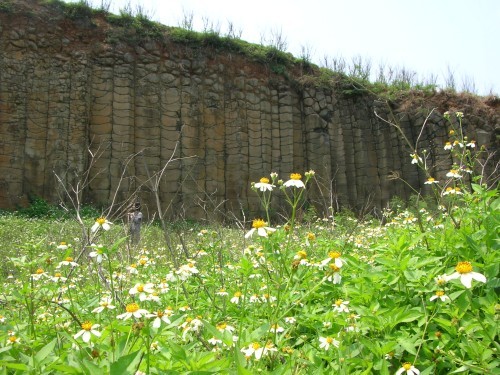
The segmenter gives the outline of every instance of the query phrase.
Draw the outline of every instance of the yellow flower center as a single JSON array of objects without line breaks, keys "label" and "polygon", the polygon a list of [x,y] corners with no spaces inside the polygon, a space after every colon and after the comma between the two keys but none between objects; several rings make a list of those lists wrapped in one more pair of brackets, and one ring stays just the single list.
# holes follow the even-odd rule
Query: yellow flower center
[{"label": "yellow flower center", "polygon": [[317,238],[316,237],[314,233],[308,232],[307,235],[308,240],[313,241]]},{"label": "yellow flower center", "polygon": [[58,272],[59,273],[55,273],[54,277],[59,278],[63,275],[62,274]]},{"label": "yellow flower center", "polygon": [[142,293],[144,290],[144,285],[140,284],[142,285],[138,285],[137,287],[137,291],[140,293]]},{"label": "yellow flower center", "polygon": [[73,258],[71,257],[67,257],[66,260],[68,262],[73,262]]},{"label": "yellow flower center", "polygon": [[307,253],[303,250],[301,250],[297,252],[297,256],[301,259],[306,259],[307,257]]},{"label": "yellow flower center", "polygon": [[137,265],[135,264],[131,264],[130,267],[133,268],[137,268]]},{"label": "yellow flower center", "polygon": [[266,226],[266,222],[264,220],[260,219],[254,219],[253,222],[252,227],[256,229],[261,228]]},{"label": "yellow flower center", "polygon": [[329,337],[327,337],[326,340],[327,343],[331,344],[333,342],[333,338]]},{"label": "yellow flower center", "polygon": [[157,317],[161,318],[162,317],[164,316],[164,312],[160,310],[158,310],[157,313]]},{"label": "yellow flower center", "polygon": [[329,268],[334,272],[339,272],[340,270],[341,269],[334,264],[329,264]]},{"label": "yellow flower center", "polygon": [[224,330],[227,326],[227,324],[225,323],[219,323],[221,324],[217,324],[216,328],[219,330]]},{"label": "yellow flower center", "polygon": [[445,295],[445,292],[441,290],[435,292],[436,296],[440,297]]},{"label": "yellow flower center", "polygon": [[407,371],[411,369],[412,366],[411,363],[407,362],[405,363],[404,363],[402,367]]},{"label": "yellow flower center", "polygon": [[466,261],[464,262],[459,262],[455,268],[458,273],[462,274],[466,274],[472,272],[472,266],[470,262]]},{"label": "yellow flower center", "polygon": [[452,171],[451,169],[449,173],[452,174],[458,174],[458,171],[454,169],[452,169]]},{"label": "yellow flower center", "polygon": [[60,242],[60,245],[64,246],[68,243],[65,242]]},{"label": "yellow flower center", "polygon": [[340,306],[341,306],[341,305],[343,301],[344,300],[339,299],[335,301],[335,305]]},{"label": "yellow flower center", "polygon": [[262,183],[268,184],[269,183],[269,179],[265,177],[262,177],[260,180],[261,184]]},{"label": "yellow flower center", "polygon": [[[450,130],[449,133],[450,135],[454,135],[455,133],[455,131],[454,130]],[[451,142],[446,142],[449,143]]]},{"label": "yellow flower center", "polygon": [[302,178],[301,174],[297,173],[293,173],[290,175],[290,179],[293,180],[300,180]]},{"label": "yellow flower center", "polygon": [[88,321],[87,321],[83,323],[82,322],[81,327],[82,329],[88,331],[90,331],[92,327],[92,323]]},{"label": "yellow flower center", "polygon": [[44,270],[40,268],[36,270],[36,274],[43,274],[44,272]]},{"label": "yellow flower center", "polygon": [[328,253],[328,257],[329,257],[333,259],[339,258],[341,255],[341,253],[336,251],[332,251]]},{"label": "yellow flower center", "polygon": [[107,220],[103,217],[99,217],[101,218],[96,219],[96,222],[100,225],[102,226],[106,221]]},{"label": "yellow flower center", "polygon": [[429,182],[433,182],[436,180],[432,177],[430,177],[426,180]]},{"label": "yellow flower center", "polygon": [[140,265],[145,265],[147,262],[147,260],[145,259],[141,259],[139,262]]},{"label": "yellow flower center", "polygon": [[252,345],[252,347],[255,351],[256,350],[260,348],[260,344],[256,342],[255,341]]},{"label": "yellow flower center", "polygon": [[135,303],[131,303],[126,306],[126,312],[131,313],[133,313],[139,310],[139,305]]},{"label": "yellow flower center", "polygon": [[191,268],[195,267],[194,266],[194,264],[192,263],[188,263],[188,267]]},{"label": "yellow flower center", "polygon": [[235,292],[234,294],[235,295],[233,296],[238,298],[242,296],[242,293],[238,291],[239,292]]},{"label": "yellow flower center", "polygon": [[10,335],[9,340],[11,343],[15,343],[17,339],[17,337],[15,336],[11,336]]}]

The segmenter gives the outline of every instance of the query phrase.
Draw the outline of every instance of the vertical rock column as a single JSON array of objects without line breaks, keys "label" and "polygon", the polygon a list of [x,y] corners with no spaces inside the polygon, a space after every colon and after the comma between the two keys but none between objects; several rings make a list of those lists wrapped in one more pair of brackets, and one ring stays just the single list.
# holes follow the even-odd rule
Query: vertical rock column
[{"label": "vertical rock column", "polygon": [[[162,91],[160,91],[161,97],[160,146],[161,168],[166,168],[159,185],[160,196],[165,210],[169,207],[168,214],[173,216],[175,212],[174,208],[180,204],[181,198],[179,193],[180,189],[179,182],[181,179],[181,162],[177,160],[181,155],[181,147],[179,143],[181,136],[182,123],[181,112],[181,100],[180,89],[181,77],[178,70],[178,64],[171,60],[162,61],[161,80]],[[154,205],[151,209],[155,209]]]},{"label": "vertical rock column", "polygon": [[244,91],[245,83],[244,76],[240,74],[233,78],[225,76],[224,89],[224,101],[225,149],[225,189],[227,202],[226,209],[235,212],[240,212],[241,208],[247,208],[246,193],[248,177],[248,170],[249,144],[244,96]]},{"label": "vertical rock column", "polygon": [[203,92],[201,106],[201,119],[205,133],[205,158],[204,162],[205,170],[205,191],[200,191],[199,202],[200,206],[203,207],[204,215],[207,219],[221,219],[220,211],[224,212],[224,202],[226,193],[225,188],[225,154],[226,150],[225,139],[226,127],[224,121],[224,85],[223,81],[224,73],[224,65],[215,63],[211,67],[208,66],[203,78]]},{"label": "vertical rock column", "polygon": [[113,199],[115,192],[117,193],[115,204],[119,204],[128,198],[128,194],[131,193],[136,186],[135,180],[137,172],[135,165],[135,160],[132,160],[135,149],[135,108],[134,103],[135,91],[135,65],[130,54],[124,54],[125,61],[116,55],[116,61],[114,69],[112,101],[111,105],[112,109],[111,150],[111,158],[109,162],[109,171],[111,178],[111,194],[110,199]]},{"label": "vertical rock column", "polygon": [[1,42],[0,47],[0,126],[2,130],[0,140],[0,198],[6,207],[14,208],[19,204],[28,203],[23,198],[25,186],[24,182],[25,154],[27,131],[27,77],[28,73],[26,65],[22,59],[23,55],[17,44],[18,34],[13,30],[7,35],[8,30],[0,25]]},{"label": "vertical rock column", "polygon": [[103,56],[97,59],[94,64],[92,72],[91,90],[93,99],[91,110],[89,129],[89,147],[91,155],[89,155],[89,166],[91,166],[90,183],[87,198],[91,203],[96,203],[102,205],[108,205],[110,201],[112,185],[111,184],[110,166],[112,141],[113,117],[114,75],[114,57],[108,53],[103,53]]},{"label": "vertical rock column", "polygon": [[201,85],[204,68],[202,61],[192,60],[182,60],[181,63],[185,70],[181,72],[181,118],[183,124],[181,138],[181,156],[183,159],[181,162],[181,186],[182,202],[181,206],[175,208],[180,218],[203,217],[203,210],[198,205],[198,201],[197,197],[198,193],[205,190],[205,169],[204,165],[205,153],[205,144],[206,136],[204,125],[201,121],[201,116],[200,103],[202,91]]}]

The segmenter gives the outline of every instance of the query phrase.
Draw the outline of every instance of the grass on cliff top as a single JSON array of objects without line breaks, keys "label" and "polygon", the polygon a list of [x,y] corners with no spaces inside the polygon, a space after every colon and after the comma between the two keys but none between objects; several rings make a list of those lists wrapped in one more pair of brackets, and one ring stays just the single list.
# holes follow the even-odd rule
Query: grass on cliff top
[{"label": "grass on cliff top", "polygon": [[[354,96],[371,94],[389,99],[395,99],[402,94],[413,91],[422,92],[428,95],[435,94],[438,88],[436,75],[420,80],[416,73],[404,68],[396,68],[388,66],[378,67],[374,73],[370,60],[356,57],[349,61],[342,58],[325,59],[323,66],[319,67],[311,61],[310,54],[305,48],[301,56],[296,57],[286,51],[287,44],[285,36],[275,33],[267,41],[260,44],[248,43],[240,38],[241,33],[230,22],[227,33],[221,32],[220,26],[206,22],[205,29],[200,32],[193,30],[193,15],[185,15],[185,19],[180,23],[183,27],[171,27],[152,21],[144,8],[140,6],[133,10],[130,5],[121,9],[118,15],[108,12],[111,2],[103,2],[99,8],[92,8],[86,0],[75,2],[65,2],[61,0],[48,0],[40,2],[55,13],[71,19],[95,25],[95,18],[104,18],[112,27],[107,30],[107,41],[111,43],[122,42],[134,45],[140,45],[152,39],[162,45],[171,42],[187,45],[193,48],[208,48],[215,49],[219,52],[237,53],[245,56],[251,60],[267,65],[272,72],[285,77],[298,85],[309,85],[335,89],[347,96]],[[445,80],[445,90],[456,93],[457,87],[455,77],[450,71]],[[0,12],[16,12],[15,2],[11,0],[0,0]],[[475,83],[470,79],[463,83],[463,92],[475,93]]]}]

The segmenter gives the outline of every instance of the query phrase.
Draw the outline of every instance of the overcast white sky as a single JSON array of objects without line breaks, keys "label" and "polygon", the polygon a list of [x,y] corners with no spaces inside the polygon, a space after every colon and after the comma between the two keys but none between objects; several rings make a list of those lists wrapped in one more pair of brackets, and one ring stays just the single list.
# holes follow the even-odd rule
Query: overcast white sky
[{"label": "overcast white sky", "polygon": [[206,20],[215,25],[219,24],[221,33],[225,34],[229,21],[242,32],[241,39],[254,43],[271,40],[273,35],[281,34],[286,40],[288,51],[299,57],[304,46],[310,51],[314,64],[323,65],[324,57],[351,59],[358,56],[371,61],[374,71],[381,64],[404,68],[417,72],[420,79],[435,75],[443,83],[449,71],[453,72],[458,90],[462,87],[463,81],[474,82],[478,94],[500,93],[500,0],[247,0],[88,0],[95,8],[110,1],[112,13],[117,13],[128,5],[135,11],[139,5],[152,19],[168,26],[180,26],[186,15],[193,14],[194,31],[202,31]]}]

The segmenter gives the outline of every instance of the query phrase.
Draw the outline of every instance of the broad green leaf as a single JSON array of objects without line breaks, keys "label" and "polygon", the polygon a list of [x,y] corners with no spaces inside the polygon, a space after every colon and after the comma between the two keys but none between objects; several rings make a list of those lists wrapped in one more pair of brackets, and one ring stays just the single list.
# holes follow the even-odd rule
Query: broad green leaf
[{"label": "broad green leaf", "polygon": [[115,362],[111,364],[110,369],[110,375],[117,375],[128,374],[133,373],[133,371],[139,362],[141,357],[141,350],[136,351],[120,358]]},{"label": "broad green leaf", "polygon": [[398,344],[405,350],[409,353],[415,355],[416,353],[416,345],[414,340],[407,338],[402,338],[398,340]]},{"label": "broad green leaf", "polygon": [[20,363],[16,363],[4,361],[0,361],[0,365],[2,366],[6,366],[4,367],[14,369],[16,370],[27,371],[29,370],[29,367],[27,365]]},{"label": "broad green leaf", "polygon": [[380,356],[384,354],[385,353],[382,353],[379,345],[377,344],[379,343],[374,342],[369,339],[362,336],[361,335],[358,339],[360,343],[364,345],[368,350],[374,354],[375,357]]},{"label": "broad green leaf", "polygon": [[53,369],[57,371],[57,373],[64,374],[80,374],[81,372],[80,370],[74,367],[67,365],[58,364],[54,364],[47,367],[47,369]]},{"label": "broad green leaf", "polygon": [[55,346],[57,342],[57,339],[58,338],[54,339],[39,350],[35,356],[35,361],[36,363],[40,363],[45,359],[49,356],[48,355],[52,353]]},{"label": "broad green leaf", "polygon": [[465,372],[470,370],[470,367],[465,365],[451,372],[450,374],[456,373],[460,373]]},{"label": "broad green leaf", "polygon": [[418,319],[424,315],[421,311],[413,310],[409,310],[411,311],[407,311],[401,314],[400,315],[397,320],[399,322],[397,323],[404,322],[411,322]]}]

